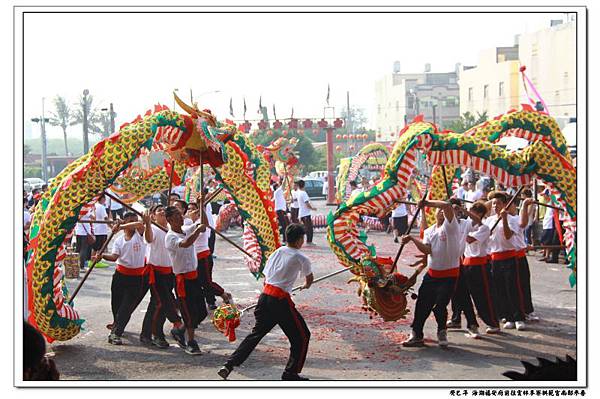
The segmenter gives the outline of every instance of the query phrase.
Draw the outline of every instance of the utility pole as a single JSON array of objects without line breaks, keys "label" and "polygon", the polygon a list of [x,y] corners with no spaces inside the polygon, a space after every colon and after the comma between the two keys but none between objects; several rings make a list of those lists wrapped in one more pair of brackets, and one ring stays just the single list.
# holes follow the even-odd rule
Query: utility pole
[{"label": "utility pole", "polygon": [[45,120],[46,122],[44,107],[44,102],[46,98],[42,97],[42,113],[41,122],[42,144],[42,178],[46,183],[47,181],[47,142],[45,128]]},{"label": "utility pole", "polygon": [[83,92],[83,105],[82,103],[83,109],[83,153],[86,154],[89,150],[88,124],[88,112],[89,112],[88,108],[87,97],[90,91],[86,89]]},{"label": "utility pole", "polygon": [[115,133],[115,118],[116,114],[114,113],[113,104],[111,101],[109,108],[110,116],[110,129],[111,135]]}]

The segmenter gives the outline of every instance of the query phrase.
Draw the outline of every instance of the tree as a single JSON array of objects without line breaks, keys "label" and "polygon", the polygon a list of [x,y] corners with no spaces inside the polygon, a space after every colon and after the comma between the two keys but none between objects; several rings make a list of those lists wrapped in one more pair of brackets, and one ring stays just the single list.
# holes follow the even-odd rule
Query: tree
[{"label": "tree", "polygon": [[[103,114],[97,108],[93,108],[93,96],[88,94],[86,90],[84,95],[81,95],[79,101],[80,107],[74,111],[72,120],[70,124],[71,126],[79,124],[84,125],[84,134],[85,136],[84,114],[87,114],[87,132],[89,133],[102,135],[109,130],[104,128],[102,120]],[[88,138],[84,136],[84,153],[88,151],[88,148],[85,148],[87,143]]]},{"label": "tree", "polygon": [[477,112],[477,117],[471,113],[467,111],[457,120],[451,122],[447,124],[448,129],[457,133],[463,133],[472,127],[485,122],[488,118],[486,110],[482,113]]},{"label": "tree", "polygon": [[73,121],[73,113],[64,97],[57,95],[53,101],[55,108],[55,112],[50,112],[50,118],[49,123],[53,126],[59,126],[62,128],[64,137],[65,155],[69,155],[68,145],[67,140],[67,128]]},{"label": "tree", "polygon": [[345,127],[348,132],[355,133],[362,133],[366,132],[365,126],[368,120],[365,114],[365,110],[361,108],[354,107],[350,107],[350,118],[348,119],[346,118],[348,114],[348,108],[343,108],[341,112],[340,118],[344,120],[344,123],[350,125]]},{"label": "tree", "polygon": [[297,145],[295,149],[298,153],[299,159],[299,164],[303,166],[302,169],[305,174],[311,171],[318,170],[313,168],[318,165],[320,160],[319,154],[315,150],[310,139],[305,137],[300,137]]}]

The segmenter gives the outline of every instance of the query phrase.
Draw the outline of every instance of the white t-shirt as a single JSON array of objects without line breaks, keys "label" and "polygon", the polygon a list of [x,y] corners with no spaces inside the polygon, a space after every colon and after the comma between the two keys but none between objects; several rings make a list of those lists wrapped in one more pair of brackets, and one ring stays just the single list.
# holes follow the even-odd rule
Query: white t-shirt
[{"label": "white t-shirt", "polygon": [[[110,210],[118,210],[124,207],[123,206],[121,203],[120,203],[111,199],[110,197],[107,197],[107,201],[109,202],[109,206]],[[118,197],[112,190],[108,189],[107,192],[112,195],[118,198]]]},{"label": "white t-shirt", "polygon": [[456,193],[456,197],[460,199],[465,199],[465,195],[467,190],[462,186],[461,186],[457,189]]},{"label": "white t-shirt", "polygon": [[275,190],[274,195],[274,207],[275,211],[279,211],[280,210],[285,211],[286,209],[286,204],[285,197],[283,192],[283,188],[280,186]]},{"label": "white t-shirt", "polygon": [[408,213],[405,204],[402,203],[392,211],[392,217],[400,217],[407,216]]},{"label": "white t-shirt", "polygon": [[[107,212],[105,206],[99,203],[95,203],[95,215],[97,221],[106,221],[108,217]],[[108,235],[108,225],[103,223],[93,223],[94,231],[94,235]]]},{"label": "white t-shirt", "polygon": [[459,249],[460,229],[456,217],[453,217],[450,223],[445,217],[443,224],[438,228],[436,224],[426,229],[424,233],[424,238],[423,243],[430,244],[432,253],[428,257],[428,264],[431,270],[445,270],[459,267],[459,259],[462,254]]},{"label": "white t-shirt", "polygon": [[301,218],[306,216],[310,216],[311,213],[310,210],[306,203],[310,201],[308,194],[304,191],[302,190],[298,190],[297,195],[298,202],[299,206],[299,210],[298,217]]},{"label": "white t-shirt", "polygon": [[[206,228],[206,230],[200,234],[194,242],[193,246],[196,254],[204,251],[210,248],[209,247],[208,243],[211,232],[210,228]],[[199,219],[192,224],[183,226],[182,229],[186,234],[190,234],[197,226],[201,224],[201,220]]]},{"label": "white t-shirt", "polygon": [[299,208],[298,199],[297,197],[299,190],[292,190],[291,193],[292,198],[291,203],[291,208]]},{"label": "white t-shirt", "polygon": [[112,253],[119,256],[116,263],[127,268],[134,269],[145,267],[144,260],[146,249],[146,245],[141,235],[136,230],[131,238],[131,239],[127,241],[124,234],[119,237],[115,242],[113,246]]},{"label": "white t-shirt", "polygon": [[169,256],[168,252],[165,246],[165,239],[166,233],[155,225],[151,225],[153,236],[153,241],[149,243],[144,239],[147,244],[146,257],[147,263],[157,266],[166,267],[171,267],[171,260]]},{"label": "white t-shirt", "polygon": [[[515,246],[511,236],[511,240],[506,240],[504,236],[503,227],[503,222],[501,219],[500,221],[492,233],[488,242],[488,247],[489,253],[495,253],[518,249]],[[509,227],[515,235],[519,228],[517,220],[509,215],[508,220]],[[491,229],[498,218],[498,215],[493,215],[485,219],[483,223],[487,225]]]},{"label": "white t-shirt", "polygon": [[482,198],[483,196],[483,192],[480,190],[476,190],[474,191],[467,191],[466,190],[464,199],[468,200],[469,201],[476,201]]},{"label": "white t-shirt", "polygon": [[514,219],[513,223],[508,222],[512,226],[513,224],[517,227],[513,230],[514,234],[511,240],[516,249],[523,249],[527,247],[524,236],[524,228],[520,227],[520,215],[509,215],[508,218]]},{"label": "white t-shirt", "polygon": [[[77,222],[79,223],[76,223],[75,231],[75,235],[84,236],[88,234],[92,234],[92,231],[90,223],[83,223]],[[94,210],[90,209],[87,214],[80,218],[80,220],[91,220],[92,215]]]},{"label": "white t-shirt", "polygon": [[212,212],[212,207],[209,202],[208,204],[207,202],[205,209],[208,225],[212,227],[215,227],[215,223],[214,218]]},{"label": "white t-shirt", "polygon": [[465,251],[466,243],[466,239],[467,235],[472,228],[472,219],[457,219],[459,226],[459,240],[458,244],[459,248],[459,257],[463,255]]},{"label": "white t-shirt", "polygon": [[472,224],[467,235],[477,240],[471,243],[466,243],[464,255],[466,257],[483,257],[487,256],[488,252],[488,243],[490,236],[490,227],[483,223],[474,227]]},{"label": "white t-shirt", "polygon": [[312,273],[311,263],[309,259],[298,250],[287,246],[282,246],[272,253],[267,261],[263,272],[265,276],[265,283],[281,288],[289,293],[293,289],[293,285],[299,275],[305,277]]},{"label": "white t-shirt", "polygon": [[325,180],[323,182],[322,194],[325,195],[329,194],[328,193],[328,182],[329,181]]},{"label": "white t-shirt", "polygon": [[543,229],[553,229],[554,227],[554,216],[553,218],[554,213],[554,209],[552,208],[547,207],[544,216],[542,226],[543,224]]},{"label": "white t-shirt", "polygon": [[186,238],[188,234],[183,234],[172,231],[174,230],[169,230],[165,237],[165,246],[168,252],[171,262],[174,274],[182,274],[196,270],[197,264],[194,246],[194,244],[186,248],[180,247],[179,244]]}]

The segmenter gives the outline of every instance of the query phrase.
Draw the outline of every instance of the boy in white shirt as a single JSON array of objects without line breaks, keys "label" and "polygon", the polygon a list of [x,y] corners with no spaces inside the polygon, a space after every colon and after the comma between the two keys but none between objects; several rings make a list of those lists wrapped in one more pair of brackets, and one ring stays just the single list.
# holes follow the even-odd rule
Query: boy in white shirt
[{"label": "boy in white shirt", "polygon": [[[107,223],[92,223],[94,233],[95,237],[95,241],[92,247],[93,251],[92,255],[95,256],[96,252],[100,250],[106,241],[109,228]],[[106,198],[103,193],[98,199],[95,205],[95,221],[103,221],[105,222],[109,220],[105,205],[106,203]]]},{"label": "boy in white shirt", "polygon": [[408,230],[408,212],[405,203],[400,203],[392,212],[392,220],[394,240],[395,243],[398,243],[398,237],[409,233]]},{"label": "boy in white shirt", "polygon": [[422,253],[428,255],[427,262],[429,268],[428,272],[423,278],[418,294],[412,326],[412,332],[408,340],[401,344],[407,347],[417,347],[424,346],[423,325],[433,310],[438,327],[438,343],[442,348],[448,345],[446,328],[447,316],[447,307],[449,303],[459,274],[459,259],[461,255],[459,251],[460,229],[451,204],[444,201],[424,200],[418,205],[438,208],[436,215],[436,224],[425,230],[423,242],[412,235],[402,235],[402,244],[412,241]]},{"label": "boy in white shirt", "polygon": [[313,225],[311,215],[311,210],[317,210],[311,204],[308,194],[304,190],[305,184],[303,180],[300,180],[297,182],[298,186],[298,190],[296,194],[298,202],[299,207],[298,216],[302,223],[304,224],[306,233],[306,246],[312,246],[316,245],[312,242],[313,236]]},{"label": "boy in white shirt", "polygon": [[274,194],[274,208],[278,218],[280,235],[282,236],[282,241],[285,245],[286,240],[285,231],[287,227],[288,223],[286,215],[286,203],[284,194],[282,186],[275,182],[274,182],[272,187]]},{"label": "boy in white shirt", "polygon": [[125,328],[130,319],[132,314],[148,290],[148,270],[145,266],[144,258],[146,251],[146,245],[142,237],[146,224],[150,223],[149,217],[142,222],[138,221],[136,213],[128,212],[123,215],[123,223],[119,223],[113,227],[113,231],[124,230],[124,234],[117,238],[113,246],[111,254],[97,254],[96,260],[102,259],[116,262],[116,267],[111,286],[111,306],[114,320],[108,340],[112,345],[122,345],[121,338]]},{"label": "boy in white shirt", "polygon": [[[175,328],[170,332],[180,346],[190,355],[200,355],[201,351],[194,337],[194,332],[199,323],[207,316],[207,312],[202,288],[198,276],[196,256],[194,243],[199,236],[206,231],[206,224],[193,223],[189,229],[183,230],[183,216],[179,210],[173,206],[168,206],[165,211],[165,215],[170,226],[169,230],[165,237],[165,246],[168,251],[176,281],[176,293],[184,324],[184,328]],[[187,333],[187,341],[184,334]]]},{"label": "boy in white shirt", "polygon": [[489,251],[491,258],[493,284],[496,291],[495,305],[498,319],[506,318],[504,329],[525,329],[525,314],[520,302],[520,292],[517,280],[518,276],[516,259],[517,251],[515,244],[514,236],[520,229],[518,218],[510,217],[509,212],[505,207],[510,200],[505,193],[497,191],[490,193],[491,205],[495,215],[488,217],[484,222],[491,230],[498,219],[501,219],[491,234],[489,241]]},{"label": "boy in white shirt", "polygon": [[[165,245],[166,232],[150,223],[145,226],[144,239],[147,244],[146,265],[149,269],[149,279],[151,298],[143,321],[140,342],[147,344],[151,344],[161,349],[169,348],[169,344],[165,338],[163,327],[167,317],[177,330],[182,327],[182,322],[177,310],[176,302],[172,292],[174,285],[174,277],[171,260]],[[159,204],[153,206],[150,210],[150,214],[153,221],[168,230],[164,207]]]},{"label": "boy in white shirt", "polygon": [[292,223],[298,223],[300,222],[298,218],[299,209],[299,205],[297,197],[298,191],[298,182],[296,181],[293,185],[293,189],[291,193],[292,198],[290,206],[291,218]]},{"label": "boy in white shirt", "polygon": [[279,325],[290,341],[290,355],[285,370],[281,376],[282,380],[291,380],[300,381],[309,379],[299,375],[303,367],[307,353],[310,336],[310,332],[303,318],[292,301],[290,294],[294,283],[299,275],[305,278],[303,289],[308,289],[313,281],[313,277],[310,260],[299,251],[304,242],[304,227],[299,224],[290,224],[286,232],[288,238],[287,245],[279,248],[271,254],[263,271],[265,278],[265,284],[254,313],[256,322],[251,332],[228,359],[224,366],[218,370],[218,375],[225,379],[234,368],[242,364],[248,357],[264,336],[270,332],[275,325]]}]

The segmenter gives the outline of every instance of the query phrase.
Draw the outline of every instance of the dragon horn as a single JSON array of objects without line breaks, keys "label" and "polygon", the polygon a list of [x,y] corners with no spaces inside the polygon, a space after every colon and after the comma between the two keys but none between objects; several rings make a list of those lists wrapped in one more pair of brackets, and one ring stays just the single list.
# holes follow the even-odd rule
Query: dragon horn
[{"label": "dragon horn", "polygon": [[173,92],[174,98],[177,104],[185,111],[190,115],[192,116],[196,116],[198,115],[198,111],[191,106],[188,105],[179,98],[175,92]]}]

